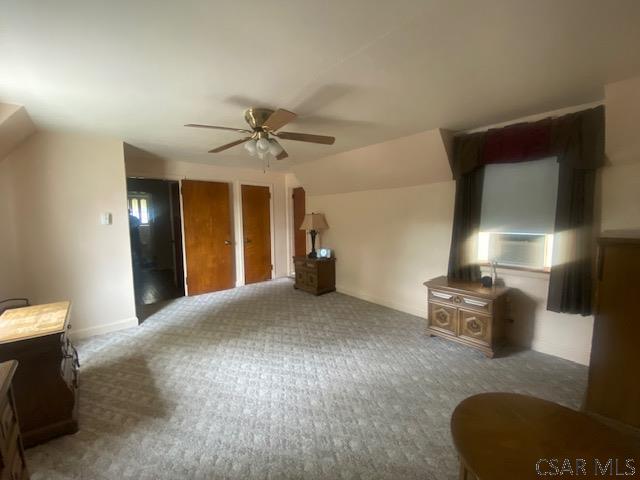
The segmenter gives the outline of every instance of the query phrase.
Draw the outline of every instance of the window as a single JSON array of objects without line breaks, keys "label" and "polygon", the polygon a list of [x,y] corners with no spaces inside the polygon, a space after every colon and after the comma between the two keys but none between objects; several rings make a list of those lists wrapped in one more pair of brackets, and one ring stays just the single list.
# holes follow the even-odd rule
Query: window
[{"label": "window", "polygon": [[540,270],[549,270],[552,264],[553,240],[558,179],[558,164],[555,157],[541,160],[520,163],[488,165],[485,168],[480,229],[478,241],[478,259],[482,264],[494,261],[501,266],[525,268]]},{"label": "window", "polygon": [[129,210],[133,216],[139,219],[141,224],[145,225],[149,224],[149,217],[148,202],[146,196],[131,196],[128,200],[128,204]]}]

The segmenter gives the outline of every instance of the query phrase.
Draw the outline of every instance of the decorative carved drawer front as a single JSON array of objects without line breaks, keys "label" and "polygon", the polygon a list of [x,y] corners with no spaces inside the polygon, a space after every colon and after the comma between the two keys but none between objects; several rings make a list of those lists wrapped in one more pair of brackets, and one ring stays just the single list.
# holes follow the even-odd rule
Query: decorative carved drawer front
[{"label": "decorative carved drawer front", "polygon": [[445,303],[456,306],[460,304],[462,301],[461,297],[452,292],[442,291],[431,289],[429,289],[429,300],[434,300],[441,303]]},{"label": "decorative carved drawer front", "polygon": [[460,306],[464,308],[476,310],[488,313],[491,313],[492,309],[492,301],[486,299],[464,295],[461,295],[461,301]]},{"label": "decorative carved drawer front", "polygon": [[437,301],[437,302],[449,304],[453,306],[476,310],[488,313],[491,313],[492,309],[492,301],[485,299],[462,294],[458,294],[454,292],[444,291],[433,289],[429,289],[429,300]]},{"label": "decorative carved drawer front", "polygon": [[446,306],[433,303],[429,303],[429,325],[430,327],[444,332],[449,334],[456,335],[457,331],[456,325],[457,321],[457,312],[456,308]]},{"label": "decorative carved drawer front", "polygon": [[491,341],[491,318],[487,316],[468,311],[460,310],[459,313],[459,324],[458,335],[462,338],[487,345],[490,345]]},{"label": "decorative carved drawer front", "polygon": [[317,273],[315,272],[308,272],[306,275],[306,283],[311,286],[317,286],[318,280]]}]

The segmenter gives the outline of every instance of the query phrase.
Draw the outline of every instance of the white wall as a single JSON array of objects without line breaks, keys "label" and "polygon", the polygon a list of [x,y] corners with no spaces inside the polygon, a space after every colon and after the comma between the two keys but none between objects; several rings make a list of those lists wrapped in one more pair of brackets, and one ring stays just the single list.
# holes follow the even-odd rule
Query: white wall
[{"label": "white wall", "polygon": [[273,253],[274,277],[282,277],[288,275],[287,259],[289,255],[287,220],[287,206],[285,178],[286,174],[269,171],[264,173],[260,170],[241,168],[235,168],[165,159],[145,155],[127,148],[126,159],[126,176],[134,176],[175,180],[186,179],[225,182],[231,183],[233,195],[233,214],[236,260],[236,285],[244,285],[243,243],[237,240],[242,238],[241,192],[240,188],[242,184],[249,184],[270,186],[272,191],[273,233]]},{"label": "white wall", "polygon": [[20,267],[20,255],[16,219],[14,185],[12,181],[13,165],[0,159],[0,300],[15,297],[25,296],[24,283],[24,275]]},{"label": "white wall", "polygon": [[451,234],[455,188],[454,181],[394,189],[374,190],[307,197],[308,210],[325,214],[329,227],[320,237],[320,244],[334,249],[337,260],[336,266],[338,291],[416,315],[425,317],[426,303],[426,292],[423,282],[429,279],[446,273]]},{"label": "white wall", "polygon": [[601,173],[602,182],[601,227],[602,231],[621,229],[635,229],[640,230],[640,156],[638,163],[606,166]]},{"label": "white wall", "polygon": [[[29,297],[33,303],[43,303],[67,299],[72,301],[72,332],[76,337],[85,336],[136,325],[128,228],[123,147],[120,141],[87,135],[47,132],[41,132],[33,135],[0,162],[3,182],[11,187],[9,197],[3,192],[1,218],[12,215],[18,247],[11,254],[18,258],[23,284],[12,293]],[[110,212],[113,216],[113,225],[99,225],[100,212]],[[0,275],[4,284],[12,274],[3,269]]]}]

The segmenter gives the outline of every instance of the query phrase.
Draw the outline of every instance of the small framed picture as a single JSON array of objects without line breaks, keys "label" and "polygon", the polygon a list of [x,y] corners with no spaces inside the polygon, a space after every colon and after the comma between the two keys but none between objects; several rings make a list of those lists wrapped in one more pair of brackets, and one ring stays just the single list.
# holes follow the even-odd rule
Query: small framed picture
[{"label": "small framed picture", "polygon": [[318,252],[318,257],[321,258],[331,258],[332,254],[332,253],[331,249],[327,248],[320,248]]}]

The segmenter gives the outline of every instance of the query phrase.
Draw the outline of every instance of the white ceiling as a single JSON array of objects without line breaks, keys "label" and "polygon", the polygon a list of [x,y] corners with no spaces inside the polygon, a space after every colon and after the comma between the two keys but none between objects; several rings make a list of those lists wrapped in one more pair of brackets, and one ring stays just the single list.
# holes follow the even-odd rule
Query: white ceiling
[{"label": "white ceiling", "polygon": [[370,0],[175,1],[161,0],[0,0],[0,101],[24,105],[39,127],[81,130],[114,136],[156,155],[226,165],[259,166],[240,146],[219,155],[203,153],[211,148],[238,138],[235,133],[183,128],[189,122],[245,127],[241,112],[248,106],[282,107],[297,112],[301,117],[284,130],[335,135],[338,139],[333,147],[282,141],[292,157],[280,163],[281,167],[434,128],[466,129],[603,98],[603,84],[640,73],[640,0],[445,0],[437,1],[415,0],[374,1]]}]

